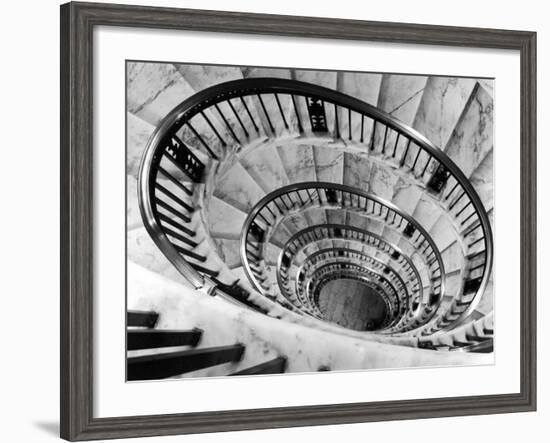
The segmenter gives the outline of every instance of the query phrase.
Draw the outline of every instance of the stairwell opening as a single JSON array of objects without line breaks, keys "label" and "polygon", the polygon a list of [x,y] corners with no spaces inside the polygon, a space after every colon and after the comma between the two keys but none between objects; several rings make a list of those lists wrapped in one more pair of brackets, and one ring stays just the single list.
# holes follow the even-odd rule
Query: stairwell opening
[{"label": "stairwell opening", "polygon": [[326,315],[326,319],[343,327],[356,330],[369,331],[376,330],[382,325],[387,314],[387,306],[384,300],[376,290],[367,284],[353,279],[345,278],[328,282],[322,289],[319,296],[319,306],[322,312]]}]

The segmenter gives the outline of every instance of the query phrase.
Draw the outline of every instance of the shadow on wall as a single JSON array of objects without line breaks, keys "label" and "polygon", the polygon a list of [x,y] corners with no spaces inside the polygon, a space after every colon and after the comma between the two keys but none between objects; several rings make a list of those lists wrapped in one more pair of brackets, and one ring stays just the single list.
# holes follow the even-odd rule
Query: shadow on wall
[{"label": "shadow on wall", "polygon": [[48,422],[46,421],[40,421],[38,422],[34,422],[33,425],[34,427],[43,431],[44,433],[58,437],[59,437],[60,429],[59,422],[55,421]]}]

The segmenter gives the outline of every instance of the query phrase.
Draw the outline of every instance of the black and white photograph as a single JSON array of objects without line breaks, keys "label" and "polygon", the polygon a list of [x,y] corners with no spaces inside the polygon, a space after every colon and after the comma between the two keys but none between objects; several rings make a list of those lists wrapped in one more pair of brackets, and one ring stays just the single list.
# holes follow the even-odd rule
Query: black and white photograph
[{"label": "black and white photograph", "polygon": [[126,381],[384,369],[492,365],[495,355],[493,268],[494,190],[493,79],[378,72],[355,72],[276,67],[206,65],[170,61],[126,60],[126,307]]}]

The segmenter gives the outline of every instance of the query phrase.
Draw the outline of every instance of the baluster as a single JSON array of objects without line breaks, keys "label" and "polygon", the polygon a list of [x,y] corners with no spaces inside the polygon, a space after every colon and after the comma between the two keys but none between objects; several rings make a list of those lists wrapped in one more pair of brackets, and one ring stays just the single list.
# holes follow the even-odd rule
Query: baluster
[{"label": "baluster", "polygon": [[218,139],[219,139],[221,143],[224,148],[227,147],[227,143],[225,141],[221,136],[215,127],[207,116],[202,110],[200,113],[201,115],[205,120],[215,134]]},{"label": "baluster", "polygon": [[465,194],[465,191],[462,191],[459,196],[455,200],[449,207],[449,211],[451,211],[462,198]]},{"label": "baluster", "polygon": [[[182,225],[181,225],[165,215],[161,213],[158,214],[159,220],[160,220],[165,223],[168,224],[186,234],[192,237],[194,237],[196,233],[188,228]],[[164,226],[163,229],[167,229]]]},{"label": "baluster", "polygon": [[462,226],[473,216],[477,214],[478,213],[474,210],[472,213],[461,222],[461,226]]},{"label": "baluster", "polygon": [[370,149],[371,151],[374,150],[375,137],[377,121],[375,120],[373,120],[373,125],[371,139],[370,145]]},{"label": "baluster", "polygon": [[396,138],[392,155],[392,158],[395,158],[396,152],[396,151],[401,134],[399,133],[397,133]]},{"label": "baluster", "polygon": [[240,117],[236,111],[230,99],[228,99],[227,102],[232,111],[236,118],[244,133],[247,138],[249,137],[249,134],[247,130]]},{"label": "baluster", "polygon": [[252,115],[246,102],[242,96],[241,95],[240,99],[256,131],[259,133],[259,128],[254,119]]},{"label": "baluster", "polygon": [[352,129],[351,114],[351,110],[352,109],[348,108],[348,139],[351,140],[352,140]]},{"label": "baluster", "polygon": [[170,191],[159,183],[157,182],[155,185],[157,189],[177,203],[188,211],[193,213],[193,208]]},{"label": "baluster", "polygon": [[194,248],[198,245],[197,243],[182,235],[168,228],[164,227],[163,230],[165,234],[175,238],[180,241],[187,244],[193,248]]},{"label": "baluster", "polygon": [[202,137],[195,129],[191,123],[189,119],[186,123],[187,125],[191,130],[195,136],[201,143],[202,144],[213,159],[218,160],[218,157],[209,146]]},{"label": "baluster", "polygon": [[257,98],[258,98],[262,109],[264,113],[272,133],[275,134],[275,130],[272,123],[262,98],[261,95],[262,94],[257,94]]},{"label": "baluster", "polygon": [[334,105],[335,120],[335,124],[336,138],[340,138],[339,121],[338,111],[338,107],[336,103]]},{"label": "baluster", "polygon": [[409,139],[407,143],[406,148],[404,154],[401,159],[400,162],[400,167],[403,167],[405,163],[406,159],[411,143],[411,139]]},{"label": "baluster", "polygon": [[229,123],[225,116],[220,109],[218,105],[219,104],[214,104],[214,106],[220,116],[225,124],[236,143],[240,144],[240,141],[234,131],[232,127]]},{"label": "baluster", "polygon": [[415,167],[420,155],[421,151],[422,151],[420,147],[418,147],[418,151],[412,166],[411,170],[414,174]]},{"label": "baluster", "polygon": [[304,132],[303,127],[301,121],[300,114],[296,103],[295,96],[293,95],[291,95],[291,97],[293,105],[297,119],[298,127],[300,133],[302,133]]},{"label": "baluster", "polygon": [[280,102],[279,97],[277,93],[274,94],[274,95],[283,121],[285,127],[288,131],[289,128]]},{"label": "baluster", "polygon": [[173,215],[179,218],[185,222],[185,223],[189,223],[191,220],[191,218],[183,214],[168,204],[157,197],[155,200],[156,205],[157,205],[169,212]]},{"label": "baluster", "polygon": [[179,246],[180,245],[172,244],[173,246],[179,253],[188,257],[196,260],[200,262],[204,262],[206,261],[206,257],[189,250]]},{"label": "baluster", "polygon": [[462,213],[465,209],[471,205],[472,205],[472,201],[470,200],[455,216],[456,217],[458,218]]},{"label": "baluster", "polygon": [[384,133],[384,136],[382,146],[382,154],[385,154],[386,143],[388,130],[388,126],[386,125]]},{"label": "baluster", "polygon": [[193,193],[188,187],[183,184],[162,167],[160,166],[159,165],[158,169],[163,175],[180,189],[188,195],[192,197]]}]

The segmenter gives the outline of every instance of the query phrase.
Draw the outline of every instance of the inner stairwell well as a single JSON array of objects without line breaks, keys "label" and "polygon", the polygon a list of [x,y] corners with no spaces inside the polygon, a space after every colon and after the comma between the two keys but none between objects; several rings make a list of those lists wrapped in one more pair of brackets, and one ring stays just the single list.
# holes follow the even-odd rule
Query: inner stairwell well
[{"label": "inner stairwell well", "polygon": [[477,79],[279,69],[225,67],[159,63],[128,63],[127,96],[128,380],[446,365],[490,364],[493,360],[493,290],[492,277],[493,169],[492,82]]}]

